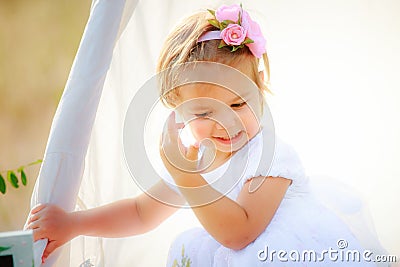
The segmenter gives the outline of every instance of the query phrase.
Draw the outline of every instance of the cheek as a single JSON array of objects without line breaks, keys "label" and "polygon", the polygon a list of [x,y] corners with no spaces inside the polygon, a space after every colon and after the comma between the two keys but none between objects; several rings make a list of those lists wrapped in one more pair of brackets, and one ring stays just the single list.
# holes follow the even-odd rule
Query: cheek
[{"label": "cheek", "polygon": [[195,139],[200,141],[201,140],[210,136],[212,131],[213,124],[215,124],[212,121],[204,119],[197,119],[195,120],[194,120],[189,123],[189,126]]},{"label": "cheek", "polygon": [[259,123],[258,115],[254,114],[250,108],[245,108],[240,115],[242,122],[243,122],[250,137],[251,139],[258,131],[260,126]]}]

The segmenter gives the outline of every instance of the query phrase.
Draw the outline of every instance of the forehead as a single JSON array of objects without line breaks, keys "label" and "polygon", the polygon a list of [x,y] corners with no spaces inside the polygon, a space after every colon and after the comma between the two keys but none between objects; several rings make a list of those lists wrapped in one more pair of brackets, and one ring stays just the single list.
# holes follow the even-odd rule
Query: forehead
[{"label": "forehead", "polygon": [[192,100],[198,98],[210,98],[218,100],[227,103],[236,101],[242,99],[247,99],[251,97],[256,96],[260,93],[257,87],[247,88],[235,88],[235,90],[226,88],[222,86],[208,83],[193,83],[179,87],[179,100],[183,102],[185,101]]},{"label": "forehead", "polygon": [[237,98],[238,94],[236,94],[230,90],[221,86],[212,84],[204,83],[195,83],[191,84],[185,85],[179,88],[179,95],[181,101],[185,101],[194,99],[199,98],[210,98],[217,99],[221,101],[226,102],[230,99]]}]

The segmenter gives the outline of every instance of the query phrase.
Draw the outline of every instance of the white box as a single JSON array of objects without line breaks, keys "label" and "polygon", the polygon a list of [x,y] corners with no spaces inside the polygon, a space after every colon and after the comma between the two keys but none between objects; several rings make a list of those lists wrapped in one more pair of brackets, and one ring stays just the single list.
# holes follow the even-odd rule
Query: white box
[{"label": "white box", "polygon": [[31,230],[27,231],[0,232],[0,267],[34,267],[33,254],[33,238],[32,231]]}]

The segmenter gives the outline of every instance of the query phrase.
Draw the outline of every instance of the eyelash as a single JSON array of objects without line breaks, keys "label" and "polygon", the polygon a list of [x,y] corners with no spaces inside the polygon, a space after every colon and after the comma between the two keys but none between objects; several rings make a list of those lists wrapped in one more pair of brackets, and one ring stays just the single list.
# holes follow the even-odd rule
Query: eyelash
[{"label": "eyelash", "polygon": [[[211,113],[212,112],[204,112],[206,113],[194,114],[196,117],[202,118],[209,117]],[[240,108],[247,104],[246,102],[242,102],[240,103],[236,103],[231,105],[232,108]]]},{"label": "eyelash", "polygon": [[246,106],[246,102],[240,102],[242,103],[232,104],[231,107],[234,108],[240,108],[244,106],[245,104]]},{"label": "eyelash", "polygon": [[209,115],[212,113],[210,112],[204,112],[206,113],[194,114],[196,117],[202,118],[209,117]]}]

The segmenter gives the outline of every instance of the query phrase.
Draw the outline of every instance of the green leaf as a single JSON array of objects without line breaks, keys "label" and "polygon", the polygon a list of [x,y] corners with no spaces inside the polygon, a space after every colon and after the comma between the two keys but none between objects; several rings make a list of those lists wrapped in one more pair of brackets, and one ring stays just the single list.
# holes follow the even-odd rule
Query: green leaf
[{"label": "green leaf", "polygon": [[24,186],[26,186],[27,182],[27,178],[25,173],[23,169],[22,169],[20,173],[21,173],[21,181]]},{"label": "green leaf", "polygon": [[4,251],[8,250],[13,246],[5,247],[4,247],[0,246],[0,253]]},{"label": "green leaf", "polygon": [[18,182],[18,180],[14,172],[12,171],[8,171],[7,174],[7,179],[11,184],[14,188],[18,188],[19,187]]},{"label": "green leaf", "polygon": [[6,186],[5,181],[2,175],[0,173],[0,192],[3,194],[5,194],[6,190]]},{"label": "green leaf", "polygon": [[219,48],[221,48],[227,46],[227,45],[222,39],[218,47]]},{"label": "green leaf", "polygon": [[218,20],[214,19],[211,19],[207,21],[209,22],[209,23],[215,27],[219,29],[221,29],[221,26]]},{"label": "green leaf", "polygon": [[231,20],[225,20],[220,23],[221,27],[221,30],[225,29],[229,24],[235,24],[237,23]]},{"label": "green leaf", "polygon": [[236,22],[231,20],[224,20],[223,22],[227,24],[236,24]]},{"label": "green leaf", "polygon": [[207,9],[209,13],[215,17],[215,11],[210,9]]},{"label": "green leaf", "polygon": [[28,164],[28,166],[31,166],[37,164],[44,162],[42,161],[44,160],[40,159],[36,161]]},{"label": "green leaf", "polygon": [[255,41],[247,37],[246,38],[242,43],[243,44],[255,43],[253,42]]},{"label": "green leaf", "polygon": [[231,52],[234,52],[239,49],[239,46],[233,46]]},{"label": "green leaf", "polygon": [[27,182],[27,178],[25,173],[24,170],[24,166],[20,166],[22,167],[19,167],[17,171],[20,173],[21,177],[21,181],[24,186],[26,186]]},{"label": "green leaf", "polygon": [[227,26],[227,24],[223,22],[220,23],[221,27],[220,29],[221,31],[224,30]]},{"label": "green leaf", "polygon": [[244,45],[242,44],[238,46],[233,46],[231,52],[234,52],[239,49],[244,47]]}]

